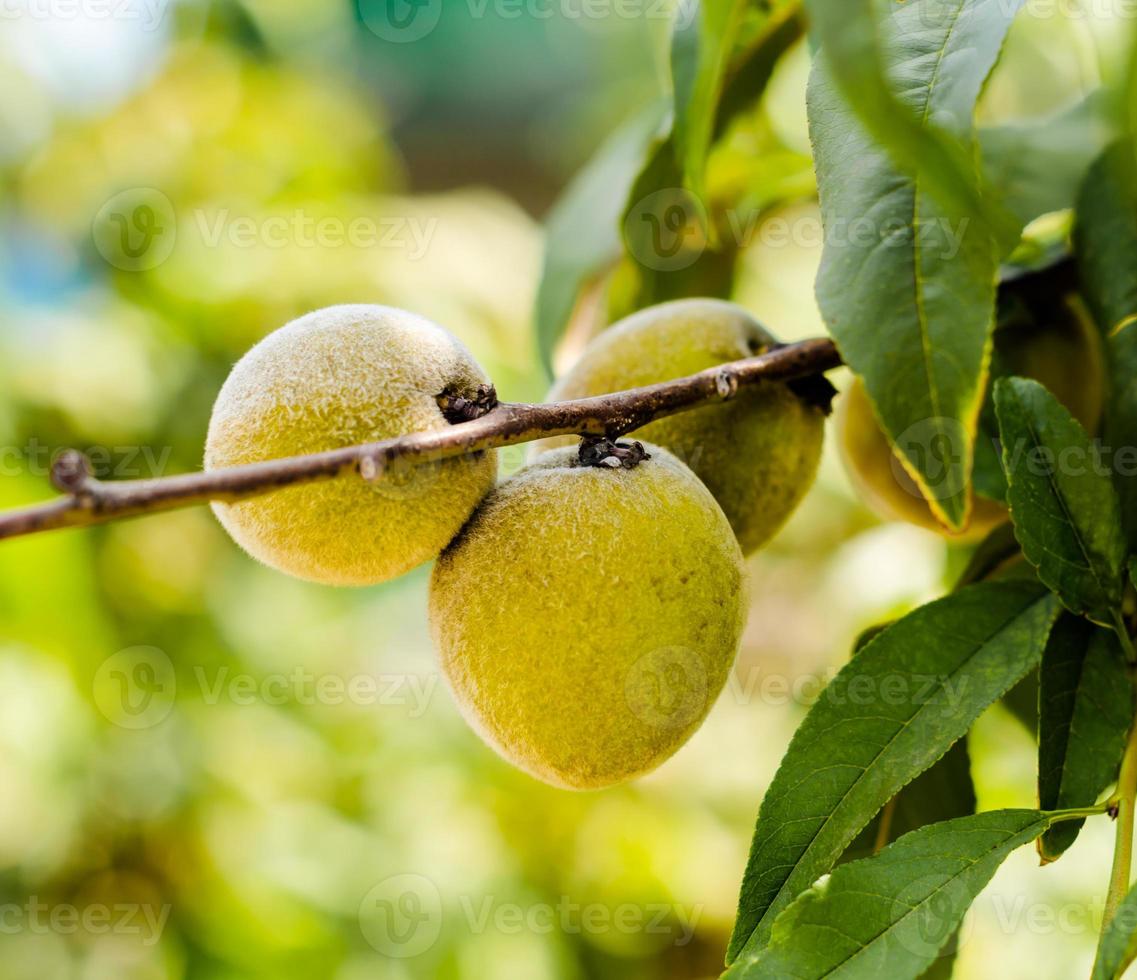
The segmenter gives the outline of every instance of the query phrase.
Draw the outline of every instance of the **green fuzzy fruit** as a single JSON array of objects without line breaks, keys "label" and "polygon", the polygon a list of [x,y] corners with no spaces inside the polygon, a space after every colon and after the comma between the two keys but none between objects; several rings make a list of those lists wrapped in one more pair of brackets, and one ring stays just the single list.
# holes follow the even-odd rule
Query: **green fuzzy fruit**
[{"label": "green fuzzy fruit", "polygon": [[[280,328],[251,349],[234,367],[215,402],[207,439],[205,465],[208,470],[336,448],[447,427],[437,396],[445,392],[473,399],[488,379],[463,345],[444,329],[417,315],[388,307],[346,304],[315,311]],[[218,518],[238,544],[266,565],[306,580],[335,585],[367,585],[391,579],[435,557],[450,542],[496,479],[496,455],[486,453],[391,471],[370,484],[357,476],[295,486],[237,503],[213,505]]]},{"label": "green fuzzy fruit", "polygon": [[[745,553],[750,554],[769,540],[783,525],[812,484],[821,455],[825,412],[801,399],[784,384],[771,383],[744,388],[729,402],[712,404],[652,422],[637,432],[635,436],[667,448],[685,462],[708,487],[728,518]],[[777,345],[775,340],[748,312],[733,303],[710,299],[691,299],[667,303],[638,312],[603,332],[588,347],[577,364],[549,391],[550,402],[592,396],[684,377],[725,362],[748,357]],[[562,438],[538,442],[535,454],[568,442]]]},{"label": "green fuzzy fruit", "polygon": [[443,669],[463,714],[483,738],[505,758],[540,780],[565,788],[592,789],[619,783],[655,768],[677,750],[700,725],[728,677],[744,623],[746,603],[743,557],[724,515],[702,483],[670,452],[648,445],[649,458],[630,469],[583,465],[572,447],[550,451],[493,490],[435,566],[430,591],[430,624]]}]

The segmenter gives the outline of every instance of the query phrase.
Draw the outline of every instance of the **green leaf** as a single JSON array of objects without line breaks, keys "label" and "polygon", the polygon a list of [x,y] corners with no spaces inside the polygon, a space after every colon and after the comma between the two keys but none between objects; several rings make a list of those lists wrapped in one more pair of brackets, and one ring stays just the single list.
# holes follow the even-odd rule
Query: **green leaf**
[{"label": "green leaf", "polygon": [[777,0],[767,5],[756,5],[745,0],[709,0],[701,5],[700,30],[694,47],[685,33],[676,34],[672,60],[675,88],[674,125],[669,135],[654,148],[631,188],[622,219],[624,247],[635,281],[626,301],[611,310],[617,317],[671,299],[694,295],[729,296],[733,285],[735,261],[741,242],[734,228],[718,226],[724,215],[711,213],[704,182],[707,154],[714,139],[720,136],[734,116],[758,102],[780,57],[801,37],[800,0]]},{"label": "green leaf", "polygon": [[776,920],[768,949],[739,961],[724,975],[732,980],[782,977],[809,980],[840,976],[843,980],[914,979],[934,964],[973,901],[1011,851],[1035,839],[1056,817],[1033,810],[1001,810],[954,819],[920,829],[903,837],[876,856],[838,867],[826,882],[805,892]]},{"label": "green leaf", "polygon": [[1108,106],[1099,93],[1094,93],[1064,110],[1043,119],[1005,124],[982,129],[979,134],[984,172],[989,185],[1023,226],[1045,214],[1074,207],[1081,184],[1091,164],[1115,135]]},{"label": "green leaf", "polygon": [[735,55],[726,77],[715,114],[712,141],[721,137],[735,118],[754,107],[764,94],[770,79],[781,56],[803,37],[804,19],[801,0],[781,0],[766,10],[751,2],[749,18],[739,36]]},{"label": "green leaf", "polygon": [[[681,105],[677,101],[676,122],[672,134],[675,145],[675,155],[692,191],[697,197],[704,198],[703,181],[704,168],[713,132],[715,116],[740,29],[749,6],[748,0],[702,0],[699,6],[699,33],[695,68],[687,97]],[[792,8],[797,4],[783,4],[783,9]]]},{"label": "green leaf", "polygon": [[[994,313],[999,251],[984,215],[996,210],[981,196],[969,148],[956,163],[958,191],[945,193],[945,176],[928,168],[957,156],[927,146],[933,119],[960,148],[974,144],[973,111],[984,80],[996,60],[1019,0],[915,0],[895,6],[876,39],[867,0],[816,0],[810,7],[818,17],[824,46],[809,83],[808,106],[826,240],[816,288],[821,311],[848,364],[864,381],[884,428],[939,519],[955,529],[965,525],[971,500],[968,487]],[[881,114],[919,132],[898,164],[895,138],[870,123]],[[883,58],[885,72],[877,79],[871,67]],[[887,103],[901,98],[903,104],[894,112]],[[1014,241],[1020,224],[1011,218]]]},{"label": "green leaf", "polygon": [[652,103],[610,137],[586,166],[574,179],[548,218],[544,263],[535,306],[535,316],[538,346],[544,367],[551,373],[552,352],[569,319],[582,288],[618,259],[621,246],[620,221],[628,191],[641,167],[644,156],[669,117],[671,106],[669,98]]},{"label": "green leaf", "polygon": [[975,813],[976,801],[966,737],[953,745],[939,760],[901,789],[857,836],[841,857],[842,862],[871,856],[903,835],[927,825]]},{"label": "green leaf", "polygon": [[[920,175],[934,197],[949,210],[974,216],[976,225],[992,232],[1004,248],[1011,249],[1019,231],[1014,217],[982,189],[972,161],[971,120],[979,92],[997,57],[1005,32],[1024,0],[922,0],[896,5],[870,0],[806,0],[812,23],[811,37],[821,51],[818,61],[843,95],[849,111],[903,173]],[[912,67],[925,73],[920,85],[913,85]],[[882,12],[890,14],[882,23],[877,19]]]},{"label": "green leaf", "polygon": [[[901,836],[928,824],[973,813],[977,804],[971,776],[971,765],[965,737],[951,747],[944,756],[899,791],[847,847],[840,860],[844,862],[870,856]],[[854,657],[894,623],[887,622],[867,628],[854,641]]]},{"label": "green leaf", "polygon": [[1028,561],[1035,567],[1041,580],[1056,592],[1068,610],[1111,626],[1121,601],[1123,565],[1126,557],[1118,498],[1107,473],[1103,472],[1085,430],[1039,382],[1021,378],[1004,378],[995,385],[995,400],[1000,430],[1004,465],[1009,482],[1008,497],[1016,536]]},{"label": "green leaf", "polygon": [[1091,980],[1120,980],[1126,969],[1137,957],[1137,886],[1134,886],[1118,906],[1113,917],[1103,931],[1098,947]]},{"label": "green leaf", "polygon": [[976,717],[1038,663],[1058,605],[1039,583],[1014,582],[975,584],[917,610],[892,625],[861,650],[832,681],[795,734],[761,806],[728,955],[731,962],[744,952],[753,954],[767,942],[775,917],[801,892],[829,870],[861,829],[899,790],[936,761],[964,735]]},{"label": "green leaf", "polygon": [[[1116,778],[1135,707],[1123,653],[1115,635],[1078,617],[1065,613],[1056,623],[1043,656],[1040,672],[1039,769],[1039,806],[1048,810],[1091,806]],[[1083,821],[1066,821],[1046,830],[1038,844],[1043,862],[1055,861],[1075,840]]]},{"label": "green leaf", "polygon": [[675,33],[672,51],[672,73],[675,79],[675,108],[671,150],[684,183],[698,199],[705,199],[704,175],[707,156],[713,142],[737,114],[755,105],[763,94],[779,57],[802,36],[801,0],[773,0],[759,5],[749,0],[703,0],[699,5],[698,34],[694,41],[682,30]]}]

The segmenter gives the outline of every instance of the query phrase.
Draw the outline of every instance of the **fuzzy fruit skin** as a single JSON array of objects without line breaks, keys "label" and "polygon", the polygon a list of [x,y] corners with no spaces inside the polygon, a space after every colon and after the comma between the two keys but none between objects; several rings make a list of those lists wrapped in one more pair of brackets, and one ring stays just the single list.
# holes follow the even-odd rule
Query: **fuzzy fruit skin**
[{"label": "fuzzy fruit skin", "polygon": [[[780,529],[812,485],[820,458],[824,431],[824,412],[802,400],[782,383],[743,388],[728,402],[708,405],[652,422],[636,432],[635,437],[663,446],[683,460],[709,488],[729,520],[746,555],[761,547]],[[690,299],[665,303],[634,314],[600,334],[585,350],[579,362],[550,390],[548,401],[587,397],[684,377],[723,363],[755,355],[777,343],[758,321],[736,304],[714,299]],[[567,442],[560,439],[538,442],[536,451]]]},{"label": "fuzzy fruit skin", "polygon": [[464,530],[434,566],[429,605],[432,634],[445,676],[466,719],[491,747],[521,769],[554,786],[582,790],[615,785],[655,768],[681,747],[701,723],[728,678],[748,609],[742,553],[719,506],[690,470],[665,450],[647,445],[651,457],[630,470],[580,466],[574,447],[549,451],[491,492]]},{"label": "fuzzy fruit skin", "polygon": [[[348,446],[448,426],[435,397],[446,389],[472,397],[487,378],[466,348],[444,329],[412,313],[376,305],[343,305],[318,310],[292,321],[257,344],[234,367],[217,398],[209,426],[205,456],[206,470]],[[393,472],[372,484],[353,476],[292,487],[234,504],[214,503],[216,516],[238,544],[264,564],[305,580],[334,585],[369,585],[391,579],[437,556],[455,535],[496,479],[496,455],[486,453]]]},{"label": "fuzzy fruit skin", "polygon": [[[896,458],[878,422],[866,390],[859,378],[837,402],[836,421],[839,451],[850,479],[860,498],[883,519],[903,521],[932,530],[949,539],[967,543],[977,542],[1009,517],[1005,505],[972,492],[971,521],[965,529],[954,533],[937,521],[916,484]],[[1009,324],[995,330],[993,364],[1001,375],[1016,375],[1038,379],[1070,410],[1092,436],[1100,424],[1105,380],[1104,354],[1096,326],[1070,301],[1065,309],[1056,309],[1050,321],[1043,324]]]}]

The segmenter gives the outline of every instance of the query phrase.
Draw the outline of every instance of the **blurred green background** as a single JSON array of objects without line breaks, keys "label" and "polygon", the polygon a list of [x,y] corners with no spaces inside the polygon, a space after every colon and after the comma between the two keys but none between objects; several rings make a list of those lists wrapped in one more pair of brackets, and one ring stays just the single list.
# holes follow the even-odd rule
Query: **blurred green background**
[{"label": "blurred green background", "polygon": [[[260,567],[231,544],[206,508],[0,544],[0,978],[686,978],[718,975],[757,807],[787,742],[820,682],[845,660],[857,632],[942,592],[967,556],[918,528],[880,524],[854,500],[830,446],[816,488],[788,528],[751,562],[753,609],[735,674],[703,730],[662,769],[630,786],[582,796],[546,788],[504,765],[461,722],[434,665],[425,626],[425,570],[379,588],[343,592],[300,583]],[[67,446],[87,450],[104,477],[149,477],[198,469],[210,405],[232,362],[265,333],[313,307],[344,302],[394,303],[438,320],[468,343],[506,400],[541,399],[548,383],[535,355],[530,314],[541,264],[542,218],[574,172],[614,126],[656,95],[666,5],[554,0],[426,0],[417,7],[327,0],[6,0],[0,21],[0,506],[47,499],[50,457]],[[977,904],[965,934],[958,977],[1064,977],[1087,973],[1100,918],[1110,827],[1091,823],[1062,865],[1037,875],[1033,851],[1017,852]],[[992,121],[1052,113],[1094,87],[1116,58],[1116,21],[1076,4],[1040,4],[1021,15],[981,110]],[[801,233],[757,238],[745,254],[736,297],[787,340],[823,332],[811,291],[822,244],[807,170],[804,190],[760,213]],[[744,179],[747,139],[794,160],[808,155],[804,103],[809,51],[800,44],[779,68],[766,100],[715,164],[719,180]],[[1029,735],[998,707],[981,720],[972,743],[981,807],[1034,804],[1034,749]],[[422,36],[391,36],[399,11],[428,18]]]}]

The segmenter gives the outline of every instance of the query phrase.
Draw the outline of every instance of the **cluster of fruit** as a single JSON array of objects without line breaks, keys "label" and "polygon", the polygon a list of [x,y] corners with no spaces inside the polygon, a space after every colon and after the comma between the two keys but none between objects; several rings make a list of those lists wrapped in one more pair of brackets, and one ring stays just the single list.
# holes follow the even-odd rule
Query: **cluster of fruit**
[{"label": "cluster of fruit", "polygon": [[[343,479],[289,487],[244,502],[215,504],[218,519],[245,551],[276,569],[316,582],[348,586],[383,582],[437,557],[430,588],[430,623],[443,670],[465,717],[490,745],[523,770],[556,786],[581,789],[612,785],[652,769],[676,751],[699,726],[725,683],[739,643],[747,607],[743,556],[764,544],[797,506],[813,479],[820,456],[828,391],[819,392],[814,385],[767,383],[741,389],[733,399],[655,421],[639,431],[643,444],[557,438],[535,443],[528,466],[499,483],[493,451],[389,470],[373,481]],[[316,310],[271,334],[237,363],[216,401],[208,437],[205,466],[214,469],[439,429],[458,421],[453,408],[483,405],[489,381],[470,354],[451,334],[421,317],[386,307],[355,305]],[[777,343],[750,315],[732,303],[687,299],[642,311],[603,333],[549,395],[560,400],[614,392],[684,376],[769,349]]]}]

